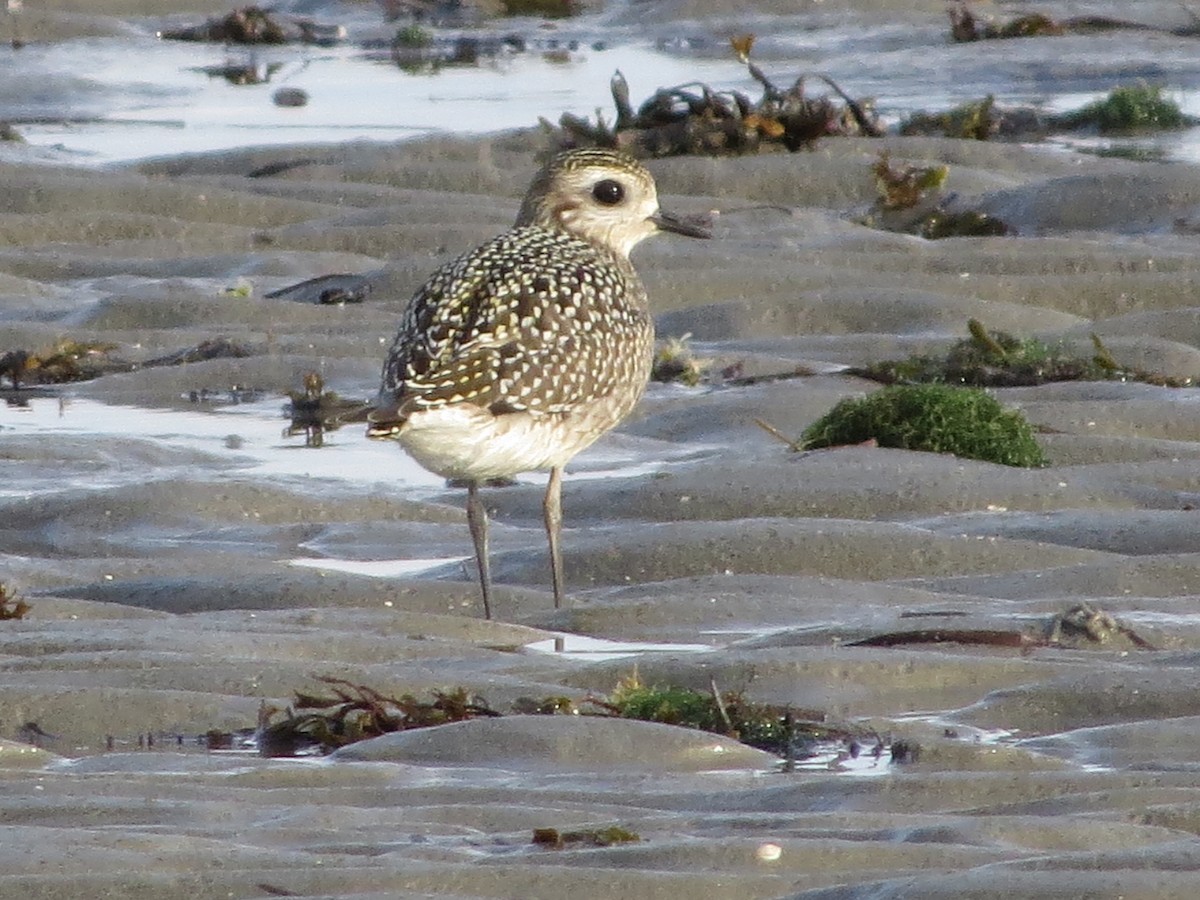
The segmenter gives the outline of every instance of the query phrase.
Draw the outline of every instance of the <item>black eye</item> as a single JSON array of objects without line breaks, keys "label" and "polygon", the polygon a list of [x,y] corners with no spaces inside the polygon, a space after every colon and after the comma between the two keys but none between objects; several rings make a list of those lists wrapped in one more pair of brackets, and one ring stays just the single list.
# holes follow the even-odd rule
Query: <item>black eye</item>
[{"label": "black eye", "polygon": [[595,200],[604,205],[613,206],[619,203],[624,199],[625,193],[624,187],[617,181],[610,179],[605,179],[596,183],[591,191]]}]

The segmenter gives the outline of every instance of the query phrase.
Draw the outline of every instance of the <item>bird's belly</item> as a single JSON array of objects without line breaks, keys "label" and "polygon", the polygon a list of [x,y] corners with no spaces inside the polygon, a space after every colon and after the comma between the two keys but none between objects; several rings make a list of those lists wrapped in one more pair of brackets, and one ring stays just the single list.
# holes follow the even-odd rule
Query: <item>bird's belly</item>
[{"label": "bird's belly", "polygon": [[561,467],[617,423],[621,417],[571,414],[534,414],[519,412],[496,415],[467,403],[412,412],[397,437],[402,446],[423,468],[447,478],[478,480],[508,477],[523,472]]}]

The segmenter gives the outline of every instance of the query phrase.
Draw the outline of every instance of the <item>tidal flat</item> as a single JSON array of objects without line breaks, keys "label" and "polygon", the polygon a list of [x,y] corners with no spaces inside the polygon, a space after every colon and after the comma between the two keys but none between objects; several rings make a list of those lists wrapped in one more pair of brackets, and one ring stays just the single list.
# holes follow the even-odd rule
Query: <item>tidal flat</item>
[{"label": "tidal flat", "polygon": [[[666,206],[689,213],[717,212],[710,242],[655,237],[634,252],[664,338],[683,338],[709,368],[698,385],[653,384],[631,420],[576,460],[563,485],[569,607],[554,610],[541,523],[542,476],[484,492],[492,514],[496,620],[481,619],[461,490],[446,485],[352,423],[313,436],[289,429],[288,401],[311,372],[342,399],[367,402],[407,299],[437,265],[508,227],[548,136],[535,127],[473,135],[448,133],[400,142],[288,143],[79,167],[8,147],[0,164],[0,351],[86,344],[131,364],[87,380],[0,390],[0,582],[30,607],[0,626],[0,895],[30,897],[431,897],[811,898],[1192,897],[1200,874],[1200,528],[1200,402],[1195,388],[1115,379],[993,389],[1034,425],[1049,465],[1030,469],[868,445],[796,452],[755,422],[794,437],[839,401],[880,387],[847,369],[951,347],[974,321],[1090,355],[1093,333],[1122,365],[1187,383],[1200,378],[1199,165],[1072,152],[1057,146],[920,137],[828,138],[801,152],[649,160]],[[635,671],[643,683],[728,690],[841,723],[918,752],[781,760],[722,736],[624,720],[518,715],[375,739],[322,758],[274,759],[206,746],[205,734],[253,728],[264,703],[281,710],[331,677],[397,694],[465,688],[505,712],[529,698],[602,696]],[[929,240],[861,224],[877,195],[872,169],[882,150],[910,165],[945,165],[954,202],[1004,219],[1010,235]],[[336,273],[370,284],[360,303],[307,303],[282,288]],[[616,827],[639,838],[607,846],[535,845],[533,831]],[[1071,638],[1054,624],[1085,602],[1127,629]],[[1029,635],[1018,644],[880,638],[938,632]],[[729,14],[693,3],[674,15],[717,24]],[[145,365],[201,346],[190,362]],[[1099,57],[1117,66],[1116,49],[1099,37]]]}]

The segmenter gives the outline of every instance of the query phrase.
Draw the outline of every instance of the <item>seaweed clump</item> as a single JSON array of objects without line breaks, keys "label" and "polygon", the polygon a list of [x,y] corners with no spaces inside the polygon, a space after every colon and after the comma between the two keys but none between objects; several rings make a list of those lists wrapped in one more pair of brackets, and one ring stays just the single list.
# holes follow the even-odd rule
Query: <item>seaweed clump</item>
[{"label": "seaweed clump", "polygon": [[341,42],[346,36],[345,28],[339,25],[321,24],[306,18],[280,16],[273,10],[251,5],[232,10],[223,17],[210,19],[201,24],[159,31],[160,39],[190,42],[212,42],[243,45],[273,45],[291,43],[299,43],[329,46]]},{"label": "seaweed clump", "polygon": [[1106,97],[1075,110],[1059,114],[1049,114],[1032,107],[1000,107],[991,95],[944,111],[915,113],[900,122],[897,131],[903,135],[937,135],[955,138],[979,140],[1003,139],[1014,140],[1038,140],[1053,132],[1092,130],[1104,134],[1130,134],[1182,128],[1197,124],[1197,119],[1183,113],[1177,102],[1163,95],[1162,87],[1141,82],[1114,88]]},{"label": "seaweed clump", "polygon": [[905,209],[914,207],[932,192],[940,191],[944,185],[950,169],[944,165],[922,167],[908,165],[900,167],[893,166],[887,151],[880,153],[872,167],[880,205],[886,209]]},{"label": "seaweed clump", "polygon": [[641,838],[638,834],[622,827],[614,825],[604,828],[579,829],[564,831],[551,827],[535,828],[532,835],[532,844],[558,850],[564,849],[568,846],[606,847],[624,843],[640,842]]},{"label": "seaweed clump", "polygon": [[1185,387],[1194,384],[1193,378],[1168,376],[1119,364],[1097,334],[1092,335],[1094,354],[1089,358],[1070,353],[1062,343],[1050,344],[1035,338],[1019,338],[1006,332],[990,330],[977,320],[971,319],[968,323],[969,336],[956,342],[944,356],[915,355],[903,360],[887,360],[848,370],[852,374],[888,384],[907,383],[936,383],[982,387],[1009,387],[1034,386],[1055,381],[1102,380],[1136,381],[1167,387]]},{"label": "seaweed clump", "polygon": [[[823,75],[799,75],[788,88],[780,88],[749,58],[755,36],[747,34],[731,38],[731,48],[764,92],[757,103],[740,91],[718,92],[702,82],[659,89],[635,111],[624,75],[616,71],[610,83],[617,118],[611,126],[598,116],[596,123],[568,113],[559,118],[558,142],[562,147],[591,146],[621,148],[637,156],[712,155],[757,153],[764,145],[777,144],[792,152],[811,147],[822,137],[832,135],[882,136],[883,132],[869,101],[857,100],[846,94],[832,79]],[[823,82],[835,96],[812,94],[805,88],[809,77]],[[543,120],[548,131],[555,128]]]},{"label": "seaweed clump", "polygon": [[1102,15],[1080,15],[1059,20],[1038,12],[1023,13],[1009,20],[1000,22],[976,16],[964,1],[947,9],[950,20],[952,39],[958,42],[970,42],[982,40],[1061,36],[1067,34],[1093,34],[1117,31],[1138,31],[1160,33],[1183,37],[1196,37],[1200,32],[1200,19],[1192,13],[1192,23],[1182,26],[1167,27]]},{"label": "seaweed clump", "polygon": [[1066,27],[1045,14],[1037,13],[1024,14],[999,24],[985,20],[981,20],[963,3],[956,7],[951,7],[947,10],[951,24],[951,35],[956,42],[972,42],[980,40],[1024,38],[1042,36],[1059,36],[1066,33]]},{"label": "seaweed clump", "polygon": [[937,113],[917,112],[900,123],[899,130],[901,135],[934,133],[964,139],[987,140],[998,131],[995,98],[990,94],[978,101],[969,101],[949,110]]},{"label": "seaweed clump", "polygon": [[699,384],[710,367],[710,361],[696,356],[690,344],[691,333],[676,338],[672,336],[659,343],[654,356],[650,378],[654,381],[667,383],[677,382],[693,388]]},{"label": "seaweed clump", "polygon": [[1145,83],[1116,87],[1104,98],[1060,118],[1061,124],[1069,128],[1095,127],[1100,133],[1140,132],[1183,128],[1191,123],[1184,114],[1176,101],[1163,96],[1162,87]]},{"label": "seaweed clump", "polygon": [[0,582],[0,621],[17,620],[23,619],[27,615],[31,608],[27,602],[13,592],[4,584]]},{"label": "seaweed clump", "polygon": [[1110,645],[1122,640],[1141,650],[1155,650],[1155,646],[1140,635],[1129,626],[1105,611],[1086,602],[1081,602],[1052,617],[1046,635],[1046,643],[1053,646],[1079,647],[1093,644]]},{"label": "seaweed clump", "polygon": [[63,338],[51,346],[35,350],[0,351],[0,376],[7,376],[16,390],[27,384],[56,384],[92,380],[108,374],[129,372],[146,368],[183,365],[211,359],[248,357],[254,352],[252,348],[224,338],[206,340],[195,346],[162,356],[135,363],[116,355],[118,344]]},{"label": "seaweed clump", "polygon": [[897,129],[900,135],[936,135],[954,138],[984,141],[996,138],[1024,140],[1045,135],[1054,120],[1032,107],[1003,107],[996,104],[994,96],[990,94],[981,99],[968,101],[950,109],[933,113],[921,111],[912,114],[901,121]]},{"label": "seaweed clump", "polygon": [[471,695],[462,687],[446,692],[434,692],[432,701],[422,701],[410,694],[389,696],[366,686],[331,677],[319,679],[331,688],[332,697],[296,692],[294,705],[297,712],[289,710],[283,720],[271,724],[267,715],[258,732],[259,752],[264,756],[288,756],[316,752],[327,754],[342,746],[392,732],[444,724],[480,717],[495,717],[501,714],[491,709],[482,698]]},{"label": "seaweed clump", "polygon": [[847,398],[803,432],[801,445],[811,449],[872,442],[884,447],[943,453],[1018,467],[1039,467],[1047,464],[1044,455],[1034,436],[1033,429],[1020,412],[1006,409],[992,396],[980,389],[937,384],[890,386],[863,398]]},{"label": "seaweed clump", "polygon": [[[858,755],[858,736],[845,729],[826,724],[822,713],[748,702],[741,692],[721,692],[713,682],[709,693],[676,686],[648,686],[634,673],[620,681],[614,691],[605,699],[589,698],[589,702],[616,716],[696,729],[723,735],[789,760],[808,758],[818,753],[817,745],[821,742],[847,746],[849,755]],[[872,733],[873,744],[882,752],[882,741]]]},{"label": "seaweed clump", "polygon": [[[677,686],[646,686],[635,673],[621,680],[610,696],[590,696],[577,702],[565,697],[521,698],[512,706],[516,714],[609,716],[655,722],[720,734],[784,758],[786,763],[818,756],[856,757],[863,752],[881,757],[885,742],[873,731],[854,731],[825,723],[823,713],[748,702],[740,692],[720,692],[714,683],[708,694]],[[420,700],[410,694],[388,695],[369,687],[333,677],[319,679],[331,690],[331,696],[297,692],[291,708],[276,722],[277,709],[266,705],[260,712],[258,726],[244,746],[257,746],[259,754],[270,757],[327,754],[347,744],[398,731],[435,726],[481,717],[497,717],[503,715],[461,686],[445,691],[434,691],[431,700]],[[236,734],[212,732],[205,737],[208,747],[230,747],[240,743]],[[559,835],[563,842],[573,842],[575,838]],[[544,843],[560,844],[548,835]]]},{"label": "seaweed clump", "polygon": [[1010,233],[1010,229],[1004,222],[984,212],[970,209],[952,210],[946,208],[949,200],[943,189],[950,170],[946,165],[919,166],[908,164],[893,164],[888,153],[883,151],[871,167],[878,195],[870,211],[859,221],[869,227],[885,230],[919,235],[929,240],[956,237],[1002,236]]},{"label": "seaweed clump", "polygon": [[0,353],[0,375],[7,375],[16,390],[24,383],[35,384],[52,384],[89,380],[111,372],[132,370],[132,364],[116,359],[111,354],[117,348],[115,344],[95,341],[79,341],[65,337],[51,346],[34,351],[26,350],[13,350]]}]

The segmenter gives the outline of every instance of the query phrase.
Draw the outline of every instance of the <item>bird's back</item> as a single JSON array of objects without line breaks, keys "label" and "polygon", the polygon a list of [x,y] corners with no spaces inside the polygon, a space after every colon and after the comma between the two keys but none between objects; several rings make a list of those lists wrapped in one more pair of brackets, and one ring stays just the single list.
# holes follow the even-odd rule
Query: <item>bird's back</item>
[{"label": "bird's back", "polygon": [[627,260],[563,233],[529,225],[506,232],[436,271],[410,303],[383,370],[383,403],[401,421],[416,411],[466,402],[496,415],[519,413],[564,415],[618,394],[627,399],[615,413],[618,421],[640,397],[650,366],[654,333],[643,286]]}]

